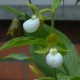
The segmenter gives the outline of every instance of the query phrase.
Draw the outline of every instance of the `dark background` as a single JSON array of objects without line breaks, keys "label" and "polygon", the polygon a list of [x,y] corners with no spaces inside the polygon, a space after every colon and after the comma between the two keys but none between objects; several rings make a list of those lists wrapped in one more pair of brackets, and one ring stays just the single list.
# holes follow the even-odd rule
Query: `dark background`
[{"label": "dark background", "polygon": [[[55,21],[55,28],[56,28],[61,31],[70,38],[73,43],[79,43],[80,41],[80,21]],[[2,40],[6,33],[10,25],[11,21],[12,20],[0,20],[0,40]],[[45,24],[46,22],[49,26],[50,25],[50,21],[45,21]],[[20,22],[23,23],[23,21]]]}]

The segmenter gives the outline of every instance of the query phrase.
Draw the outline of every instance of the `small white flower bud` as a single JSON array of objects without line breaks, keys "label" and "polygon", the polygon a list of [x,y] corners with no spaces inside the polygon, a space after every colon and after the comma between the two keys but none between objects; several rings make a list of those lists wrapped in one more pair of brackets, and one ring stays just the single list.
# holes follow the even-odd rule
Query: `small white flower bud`
[{"label": "small white flower bud", "polygon": [[35,20],[37,19],[36,15],[32,15],[32,19]]},{"label": "small white flower bud", "polygon": [[[46,59],[47,64],[53,68],[57,68],[61,66],[63,62],[63,56],[59,53],[58,53],[56,48],[53,49],[51,48],[49,53],[47,54]],[[56,52],[56,53],[55,54],[55,52]]]},{"label": "small white flower bud", "polygon": [[32,18],[23,23],[23,27],[26,32],[31,33],[36,31],[40,25],[40,22],[39,17],[38,19],[35,15],[33,16],[32,17]]}]

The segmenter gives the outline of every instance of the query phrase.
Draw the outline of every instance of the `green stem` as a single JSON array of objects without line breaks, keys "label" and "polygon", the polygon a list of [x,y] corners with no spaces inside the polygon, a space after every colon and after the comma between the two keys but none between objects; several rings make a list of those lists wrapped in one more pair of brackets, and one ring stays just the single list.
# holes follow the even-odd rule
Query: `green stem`
[{"label": "green stem", "polygon": [[[32,8],[32,12],[35,14],[34,10]],[[29,0],[29,3],[32,4],[31,0]]]},{"label": "green stem", "polygon": [[56,80],[57,80],[57,73],[55,68],[53,68],[53,76],[55,79]]},{"label": "green stem", "polygon": [[54,13],[52,11],[51,22],[51,35],[54,31]]},{"label": "green stem", "polygon": [[51,12],[51,9],[47,8],[43,9],[38,12],[41,14],[45,12]]},{"label": "green stem", "polygon": [[29,3],[32,4],[31,0],[29,0]]}]

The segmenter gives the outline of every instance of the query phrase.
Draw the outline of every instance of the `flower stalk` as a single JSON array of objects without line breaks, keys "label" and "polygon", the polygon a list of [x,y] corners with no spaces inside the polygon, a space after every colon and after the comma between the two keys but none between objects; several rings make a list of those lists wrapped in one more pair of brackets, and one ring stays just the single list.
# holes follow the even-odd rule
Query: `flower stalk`
[{"label": "flower stalk", "polygon": [[57,72],[55,68],[53,68],[53,76],[55,80],[57,80]]},{"label": "flower stalk", "polygon": [[38,12],[41,14],[45,12],[51,12],[51,9],[47,8],[43,9]]},{"label": "flower stalk", "polygon": [[51,35],[54,31],[54,13],[52,11],[51,22]]},{"label": "flower stalk", "polygon": [[[32,4],[31,0],[29,0],[29,3]],[[33,14],[35,14],[34,10],[32,9]]]}]

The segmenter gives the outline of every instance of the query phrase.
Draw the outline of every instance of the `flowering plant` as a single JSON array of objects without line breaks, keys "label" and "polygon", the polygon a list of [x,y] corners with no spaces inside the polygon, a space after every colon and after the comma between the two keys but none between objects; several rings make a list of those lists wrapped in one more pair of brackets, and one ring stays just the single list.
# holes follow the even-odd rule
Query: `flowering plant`
[{"label": "flowering plant", "polygon": [[[45,77],[41,77],[40,73],[39,72],[34,66],[30,65],[29,65],[31,69],[37,76],[37,80],[80,80],[80,62],[78,54],[74,46],[68,38],[61,32],[54,28],[54,18],[55,12],[60,3],[61,0],[53,0],[53,2],[51,8],[47,8],[40,10],[34,5],[32,4],[30,0],[29,1],[29,3],[27,3],[27,6],[31,7],[31,10],[32,8],[34,14],[31,17],[31,19],[29,19],[30,17],[26,14],[22,13],[17,10],[16,9],[5,6],[2,6],[5,8],[11,11],[16,13],[18,16],[18,18],[13,19],[12,27],[13,26],[16,24],[17,25],[13,28],[17,28],[20,24],[19,19],[19,17],[23,17],[25,21],[24,20],[23,27],[25,35],[25,36],[14,38],[10,40],[0,47],[0,50],[2,50],[14,47],[26,45],[30,45],[31,56],[22,55],[18,54],[12,54],[8,56],[1,58],[1,60],[3,60],[13,58],[19,60],[26,60],[35,63],[43,73],[44,73]],[[49,26],[44,23],[44,20],[48,20],[49,18],[51,21],[51,27]],[[44,15],[42,14],[46,12],[50,12],[51,16],[51,19],[46,16],[42,16]],[[10,31],[11,35],[13,35],[13,31]]]}]

